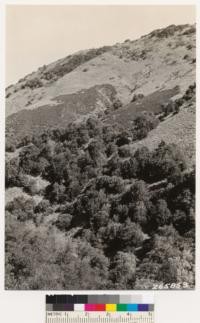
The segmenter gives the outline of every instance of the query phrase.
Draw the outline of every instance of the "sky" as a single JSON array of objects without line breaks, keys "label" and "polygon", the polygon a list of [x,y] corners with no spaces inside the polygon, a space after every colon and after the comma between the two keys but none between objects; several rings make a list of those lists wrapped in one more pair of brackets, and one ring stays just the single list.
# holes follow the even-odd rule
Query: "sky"
[{"label": "sky", "polygon": [[6,10],[6,84],[7,86],[16,82],[21,78],[34,71],[39,67],[57,60],[77,51],[90,48],[114,44],[118,42],[122,42],[126,39],[135,39],[150,32],[155,29],[165,27],[171,24],[195,23],[195,7],[190,5],[164,5],[138,6],[134,5],[130,6],[104,6],[95,6],[87,5],[83,6],[57,5],[7,5]]}]

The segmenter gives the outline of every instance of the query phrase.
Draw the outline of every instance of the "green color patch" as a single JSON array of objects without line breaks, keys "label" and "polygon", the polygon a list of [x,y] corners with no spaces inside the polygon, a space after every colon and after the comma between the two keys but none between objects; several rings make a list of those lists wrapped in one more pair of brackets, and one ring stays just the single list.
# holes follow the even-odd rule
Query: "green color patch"
[{"label": "green color patch", "polygon": [[127,304],[117,304],[117,311],[127,311]]}]

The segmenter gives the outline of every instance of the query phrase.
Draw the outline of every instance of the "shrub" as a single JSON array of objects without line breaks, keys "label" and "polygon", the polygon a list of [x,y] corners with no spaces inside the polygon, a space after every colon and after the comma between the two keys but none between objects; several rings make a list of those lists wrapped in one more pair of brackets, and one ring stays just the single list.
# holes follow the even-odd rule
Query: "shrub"
[{"label": "shrub", "polygon": [[90,223],[92,227],[93,227],[95,231],[98,231],[100,228],[105,227],[106,227],[109,221],[109,213],[107,211],[103,210],[100,211],[94,214],[91,218]]},{"label": "shrub", "polygon": [[19,166],[22,171],[27,174],[35,175],[39,175],[41,171],[39,167],[38,158],[40,151],[34,144],[30,144],[30,145],[26,147],[21,151],[19,155],[20,159],[20,162]]},{"label": "shrub", "polygon": [[125,130],[121,132],[117,135],[116,140],[116,145],[119,147],[126,145],[130,143],[131,133],[129,131],[125,131]]},{"label": "shrub", "polygon": [[123,249],[128,250],[134,248],[132,247],[137,247],[141,245],[144,240],[144,235],[141,228],[139,224],[134,223],[130,221],[127,221],[125,224],[120,226],[117,239],[118,238],[120,241],[120,248]]},{"label": "shrub", "polygon": [[14,152],[16,149],[16,147],[14,143],[10,142],[9,141],[7,138],[6,143],[6,147],[5,148],[6,152]]},{"label": "shrub", "polygon": [[190,50],[193,48],[191,44],[189,44],[188,46],[187,44],[187,49]]},{"label": "shrub", "polygon": [[19,164],[19,160],[18,158],[14,158],[9,161],[6,161],[5,170],[5,183],[6,187],[19,186],[20,186],[20,181]]},{"label": "shrub", "polygon": [[44,199],[36,205],[35,209],[35,213],[43,213],[47,212],[50,207],[50,202],[46,199]]},{"label": "shrub", "polygon": [[172,219],[172,216],[170,211],[168,208],[166,201],[162,199],[160,199],[156,202],[155,206],[151,209],[151,214],[152,222],[154,222],[157,227],[167,225],[169,225]]},{"label": "shrub", "polygon": [[117,153],[118,149],[117,151],[117,146],[112,142],[108,144],[106,148],[106,153],[107,157],[109,157],[115,153]]},{"label": "shrub", "polygon": [[119,177],[115,176],[109,177],[111,176],[101,176],[97,181],[97,188],[98,190],[103,189],[105,189],[106,193],[111,194],[115,194],[120,193],[123,191],[124,185],[122,179]]},{"label": "shrub", "polygon": [[181,181],[182,175],[183,170],[186,168],[186,162],[184,156],[181,152],[176,145],[172,144],[167,145],[162,141],[154,152],[150,163],[151,164],[152,176],[152,180],[154,181],[158,181],[167,178],[169,182],[170,181],[174,183]]},{"label": "shrub", "polygon": [[140,140],[146,137],[147,137],[148,133],[153,129],[156,128],[159,122],[158,117],[157,119],[153,113],[148,113],[144,114],[143,114],[135,118],[133,128],[132,130],[133,140]]},{"label": "shrub", "polygon": [[114,258],[111,266],[110,278],[112,283],[111,288],[118,289],[132,289],[135,280],[136,272],[136,259],[135,255],[131,253],[127,253],[119,251]]},{"label": "shrub", "polygon": [[144,98],[144,95],[141,93],[137,93],[139,94],[134,94],[131,100],[131,102],[134,102],[140,100]]},{"label": "shrub", "polygon": [[189,28],[183,32],[183,35],[189,35],[193,33],[196,33],[196,28],[192,26],[192,27]]},{"label": "shrub", "polygon": [[70,214],[60,214],[58,217],[57,222],[56,220],[55,224],[61,231],[65,231],[68,230],[71,224],[72,219],[72,215]]},{"label": "shrub", "polygon": [[120,163],[120,173],[122,177],[122,178],[127,179],[135,178],[137,173],[138,165],[138,164],[135,158],[130,158],[125,160]]},{"label": "shrub", "polygon": [[43,84],[41,80],[37,78],[32,78],[34,79],[27,80],[26,83],[23,84],[24,87],[30,87],[28,88],[33,89],[38,88],[43,86]]},{"label": "shrub", "polygon": [[168,117],[167,116],[175,111],[175,102],[173,101],[172,101],[168,102],[169,103],[163,105],[162,108],[163,113],[164,117]]},{"label": "shrub", "polygon": [[63,184],[59,184],[56,182],[52,184],[48,186],[47,185],[46,192],[46,197],[51,201],[49,202],[56,203],[61,203],[65,201],[66,199],[66,197],[65,192],[66,188]]},{"label": "shrub", "polygon": [[185,101],[188,101],[192,99],[196,93],[196,83],[195,83],[191,85],[190,85],[186,91],[183,97],[184,102]]},{"label": "shrub", "polygon": [[34,209],[35,207],[35,203],[33,199],[28,199],[22,196],[15,198],[13,201],[9,202],[6,206],[6,210],[8,211],[20,221],[24,222],[28,220],[32,220],[35,219]]},{"label": "shrub", "polygon": [[115,111],[116,110],[122,107],[122,101],[121,103],[120,99],[115,99],[113,103],[113,107]]},{"label": "shrub", "polygon": [[118,153],[121,158],[124,158],[131,157],[131,155],[132,153],[129,145],[122,145],[124,146],[120,146],[118,149]]},{"label": "shrub", "polygon": [[9,98],[11,95],[11,93],[9,92],[7,93],[6,94],[6,98]]}]

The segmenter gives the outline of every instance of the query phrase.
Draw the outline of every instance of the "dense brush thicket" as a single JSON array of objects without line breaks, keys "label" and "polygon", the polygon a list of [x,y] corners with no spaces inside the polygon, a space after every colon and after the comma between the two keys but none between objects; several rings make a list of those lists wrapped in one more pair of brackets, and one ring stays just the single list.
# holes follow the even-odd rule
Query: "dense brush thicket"
[{"label": "dense brush thicket", "polygon": [[[6,169],[6,188],[16,186],[20,187],[31,196],[16,198],[6,205],[6,289],[140,289],[152,288],[159,283],[178,283],[190,288],[194,286],[194,239],[195,221],[194,217],[195,197],[195,176],[194,169],[187,170],[184,156],[176,145],[163,142],[152,152],[146,146],[134,151],[131,145],[139,133],[141,139],[141,127],[149,125],[150,131],[155,125],[152,119],[140,117],[131,131],[115,125],[104,125],[97,119],[89,118],[85,123],[71,124],[65,129],[55,129],[31,138],[25,138],[21,143],[22,148],[18,156],[7,162]],[[47,184],[43,186],[37,185],[38,178]],[[36,197],[40,196],[39,203]]]}]

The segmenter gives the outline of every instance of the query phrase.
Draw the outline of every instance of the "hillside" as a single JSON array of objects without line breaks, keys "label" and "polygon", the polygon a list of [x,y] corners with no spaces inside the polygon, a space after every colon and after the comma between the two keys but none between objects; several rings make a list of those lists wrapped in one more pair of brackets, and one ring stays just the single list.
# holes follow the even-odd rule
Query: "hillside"
[{"label": "hillside", "polygon": [[114,86],[122,103],[125,104],[129,103],[133,94],[142,93],[146,95],[158,90],[169,89],[179,84],[182,94],[193,81],[195,74],[195,26],[186,25],[178,26],[173,25],[159,31],[155,31],[137,40],[127,40],[123,43],[119,43],[113,46],[80,52],[43,67],[22,79],[16,84],[6,89],[6,113],[9,115],[23,109],[31,109],[48,104],[55,104],[55,97],[76,92],[100,84],[110,84]]},{"label": "hillside", "polygon": [[116,99],[116,91],[113,86],[104,84],[92,87],[88,89],[79,91],[77,93],[62,95],[54,98],[55,105],[47,105],[31,110],[24,109],[7,117],[6,126],[10,140],[22,139],[23,137],[37,133],[53,127],[64,127],[69,123],[74,121],[78,122],[91,115],[101,116],[107,108],[111,109]]},{"label": "hillside", "polygon": [[186,25],[178,26],[173,25],[153,32],[133,41],[127,39],[123,44],[81,51],[39,69],[6,89],[6,209],[6,271],[5,283],[6,289],[78,289],[108,289],[112,290],[155,289],[193,289],[195,285],[195,136],[196,88],[195,26]]},{"label": "hillside", "polygon": [[[40,68],[36,71],[22,79],[16,84],[6,89],[6,112],[8,116],[6,124],[7,137],[12,144],[24,136],[33,134],[45,128],[64,126],[73,121],[80,121],[93,114],[106,118],[107,122],[129,123],[134,120],[135,116],[142,111],[151,111],[158,114],[162,111],[162,106],[172,99],[182,95],[185,91],[195,80],[195,26],[186,25],[178,26],[173,25],[163,29],[155,31],[134,41],[128,40],[121,44],[83,51],[59,60],[49,65]],[[117,105],[118,110],[112,108],[118,100],[122,103]],[[145,97],[141,100],[133,100],[139,95]],[[104,117],[104,113],[109,114],[109,116]]]},{"label": "hillside", "polygon": [[145,146],[152,150],[157,147],[161,140],[165,141],[167,143],[176,143],[181,149],[185,154],[186,160],[187,158],[187,163],[188,167],[195,165],[195,156],[196,152],[195,147],[196,147],[195,136],[195,123],[196,119],[195,114],[195,100],[189,105],[186,104],[184,108],[177,115],[173,116],[173,115],[169,116],[166,120],[159,124],[158,127],[150,132],[147,138],[144,139],[133,144],[133,148],[136,149],[140,147]]}]

